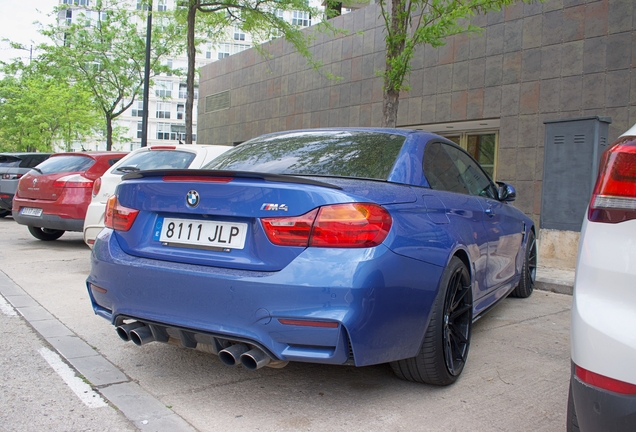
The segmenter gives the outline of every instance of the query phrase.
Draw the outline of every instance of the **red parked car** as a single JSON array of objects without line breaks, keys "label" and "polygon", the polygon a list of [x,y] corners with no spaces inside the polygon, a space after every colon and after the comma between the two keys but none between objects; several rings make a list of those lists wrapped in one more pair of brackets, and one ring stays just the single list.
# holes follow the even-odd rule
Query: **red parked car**
[{"label": "red parked car", "polygon": [[111,166],[128,153],[122,152],[54,153],[50,158],[35,167],[20,179],[13,201],[12,213],[15,221],[23,225],[27,225],[31,234],[38,239],[46,241],[56,240],[67,231],[82,232],[87,208],[91,201],[93,183]]}]

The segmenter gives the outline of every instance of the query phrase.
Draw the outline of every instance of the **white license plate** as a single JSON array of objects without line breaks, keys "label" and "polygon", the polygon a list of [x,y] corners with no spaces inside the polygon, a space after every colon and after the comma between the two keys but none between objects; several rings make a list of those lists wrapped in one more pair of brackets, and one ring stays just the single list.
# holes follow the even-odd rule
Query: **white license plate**
[{"label": "white license plate", "polygon": [[20,214],[29,216],[33,216],[40,217],[42,213],[42,209],[36,208],[23,207],[20,212]]},{"label": "white license plate", "polygon": [[166,218],[158,221],[154,237],[163,243],[172,243],[195,246],[196,247],[208,247],[234,249],[243,249],[245,242],[247,230],[247,224],[243,223],[237,223],[170,218]]}]

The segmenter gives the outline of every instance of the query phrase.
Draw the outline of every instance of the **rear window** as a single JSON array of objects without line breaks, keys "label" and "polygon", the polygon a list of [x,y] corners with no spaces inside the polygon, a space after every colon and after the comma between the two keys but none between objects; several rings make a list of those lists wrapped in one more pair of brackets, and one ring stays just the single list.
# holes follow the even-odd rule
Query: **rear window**
[{"label": "rear window", "polygon": [[42,174],[51,174],[67,172],[76,172],[85,171],[95,163],[95,160],[89,157],[77,155],[69,155],[63,156],[51,157],[37,166]]},{"label": "rear window", "polygon": [[161,169],[187,169],[195,157],[195,153],[172,150],[150,150],[133,155],[128,159],[119,167],[112,172],[116,174],[123,174],[131,171]]},{"label": "rear window", "polygon": [[0,167],[17,167],[20,165],[21,159],[13,156],[4,155],[0,155]]},{"label": "rear window", "polygon": [[313,132],[299,132],[252,139],[221,155],[206,165],[203,169],[241,171],[248,171],[281,174],[363,178],[386,180],[392,168],[406,138],[400,135],[375,132],[338,131],[317,131]]}]

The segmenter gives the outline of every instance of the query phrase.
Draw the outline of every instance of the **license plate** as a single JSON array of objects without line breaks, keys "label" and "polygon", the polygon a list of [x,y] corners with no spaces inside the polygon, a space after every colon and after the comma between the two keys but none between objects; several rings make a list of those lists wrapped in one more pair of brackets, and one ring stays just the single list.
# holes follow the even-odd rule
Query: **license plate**
[{"label": "license plate", "polygon": [[33,216],[40,217],[42,213],[42,209],[36,208],[23,207],[20,212],[21,215]]},{"label": "license plate", "polygon": [[167,218],[160,218],[157,222],[154,233],[154,239],[166,244],[177,244],[198,247],[232,249],[243,249],[245,242],[247,230],[247,224],[243,223],[236,223],[185,219]]}]

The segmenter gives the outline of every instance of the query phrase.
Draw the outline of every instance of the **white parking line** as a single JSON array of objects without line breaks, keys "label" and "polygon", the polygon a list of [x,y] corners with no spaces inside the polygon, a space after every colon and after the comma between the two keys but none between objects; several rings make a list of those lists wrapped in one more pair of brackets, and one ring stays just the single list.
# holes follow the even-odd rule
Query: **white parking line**
[{"label": "white parking line", "polygon": [[0,312],[5,315],[8,316],[17,316],[17,314],[14,308],[6,301],[2,295],[0,295]]},{"label": "white parking line", "polygon": [[38,351],[41,355],[66,383],[70,388],[79,398],[84,404],[90,408],[99,408],[107,405],[100,395],[94,391],[91,387],[75,374],[75,372],[65,363],[62,360],[58,354],[44,347],[43,347]]}]

